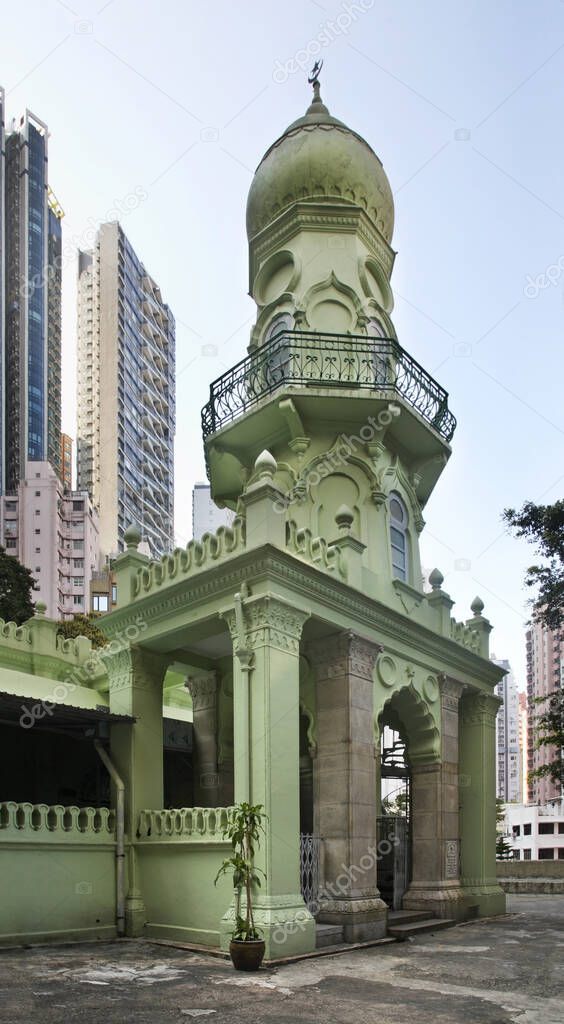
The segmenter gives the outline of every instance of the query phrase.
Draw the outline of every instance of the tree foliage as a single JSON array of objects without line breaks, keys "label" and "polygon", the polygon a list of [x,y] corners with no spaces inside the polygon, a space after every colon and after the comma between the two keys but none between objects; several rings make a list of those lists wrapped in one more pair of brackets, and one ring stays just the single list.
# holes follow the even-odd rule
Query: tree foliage
[{"label": "tree foliage", "polygon": [[544,710],[537,717],[535,723],[539,733],[536,743],[537,748],[545,746],[554,748],[552,760],[530,771],[528,776],[540,778],[544,777],[549,778],[564,789],[564,690],[557,690],[543,697],[537,698],[536,703],[546,705]]},{"label": "tree foliage", "polygon": [[29,569],[24,566],[13,556],[7,553],[5,549],[0,546],[0,617],[5,621],[12,621],[20,625],[34,616],[35,606],[31,596],[33,590],[37,589],[36,582]]},{"label": "tree foliage", "polygon": [[517,537],[524,537],[535,546],[543,562],[531,565],[526,572],[525,582],[527,587],[538,589],[533,602],[533,618],[547,627],[559,633],[564,622],[564,499],[551,505],[536,505],[532,502],[526,502],[519,511],[512,509],[506,509],[503,514],[504,521]]},{"label": "tree foliage", "polygon": [[58,625],[57,633],[66,639],[84,636],[90,639],[92,644],[93,649],[101,648],[107,644],[108,640],[96,624],[97,615],[76,614],[73,619],[65,620],[61,620]]},{"label": "tree foliage", "polygon": [[[562,628],[564,624],[564,500],[560,500],[552,505],[537,505],[527,501],[519,511],[506,509],[503,516],[505,522],[518,537],[525,537],[529,542],[534,543],[540,556],[544,560],[542,564],[534,564],[527,569],[525,580],[526,586],[537,588],[536,596],[533,601],[533,619],[555,634],[557,638],[562,638]],[[552,761],[529,772],[529,777],[548,777],[554,782],[564,786],[564,691],[556,689],[550,694],[536,699],[535,703],[544,705],[544,710],[537,716],[535,724],[537,733],[536,746],[553,748]]]}]

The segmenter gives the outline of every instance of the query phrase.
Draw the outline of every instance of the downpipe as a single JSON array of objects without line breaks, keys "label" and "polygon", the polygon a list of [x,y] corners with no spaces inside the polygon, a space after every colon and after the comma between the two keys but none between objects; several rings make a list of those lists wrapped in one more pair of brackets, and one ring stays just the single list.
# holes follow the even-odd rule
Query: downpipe
[{"label": "downpipe", "polygon": [[125,878],[124,874],[125,854],[125,786],[114,765],[99,739],[94,739],[94,747],[107,770],[116,788],[116,916],[117,934],[121,937],[125,935]]}]

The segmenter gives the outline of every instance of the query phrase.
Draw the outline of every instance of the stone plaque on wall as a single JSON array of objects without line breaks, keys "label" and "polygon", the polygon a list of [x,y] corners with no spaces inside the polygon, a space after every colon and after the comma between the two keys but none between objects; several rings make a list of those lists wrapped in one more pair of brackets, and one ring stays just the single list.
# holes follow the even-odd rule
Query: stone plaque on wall
[{"label": "stone plaque on wall", "polygon": [[449,879],[454,878],[458,878],[459,872],[459,844],[458,840],[451,840],[446,842],[445,859],[445,878]]}]

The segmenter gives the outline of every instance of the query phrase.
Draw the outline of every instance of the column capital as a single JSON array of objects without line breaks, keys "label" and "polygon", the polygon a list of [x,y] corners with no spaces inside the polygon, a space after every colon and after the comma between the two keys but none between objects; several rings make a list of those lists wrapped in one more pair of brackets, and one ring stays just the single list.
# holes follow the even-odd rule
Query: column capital
[{"label": "column capital", "polygon": [[475,691],[465,693],[462,707],[463,723],[471,725],[475,725],[479,724],[488,725],[495,727],[495,720],[502,700],[493,694]]},{"label": "column capital", "polygon": [[239,636],[239,628],[235,610],[227,610],[221,613],[227,624],[234,641],[248,652],[267,646],[274,647],[293,654],[299,654],[299,646],[304,624],[311,615],[309,611],[296,608],[284,599],[276,595],[267,594],[262,596],[247,598],[243,606],[244,637]]},{"label": "column capital", "polygon": [[466,688],[464,684],[444,674],[438,675],[441,699],[441,707],[451,710],[458,711],[460,700]]},{"label": "column capital", "polygon": [[185,684],[192,698],[193,711],[197,712],[215,707],[217,698],[218,681],[217,677],[217,673],[214,671],[198,677],[190,676],[186,678]]},{"label": "column capital", "polygon": [[378,655],[382,652],[383,647],[359,636],[351,631],[331,635],[312,642],[307,646],[312,658],[312,665],[319,679],[328,678],[344,675],[352,675],[371,680]]},{"label": "column capital", "polygon": [[110,694],[130,687],[139,690],[150,690],[161,687],[168,665],[168,660],[163,656],[139,647],[124,646],[112,652],[111,645],[109,649],[100,652],[100,656],[103,660],[108,675]]}]

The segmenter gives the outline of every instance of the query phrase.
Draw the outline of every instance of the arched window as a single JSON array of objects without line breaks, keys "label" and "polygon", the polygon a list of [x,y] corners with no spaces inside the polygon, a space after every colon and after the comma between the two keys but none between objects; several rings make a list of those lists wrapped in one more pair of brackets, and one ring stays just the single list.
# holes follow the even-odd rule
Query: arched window
[{"label": "arched window", "polygon": [[[388,344],[384,342],[375,341],[372,356],[373,367],[375,378],[375,384],[382,386],[389,382]],[[367,334],[374,339],[386,339],[386,333],[382,324],[377,318],[370,318],[367,324]]]},{"label": "arched window", "polygon": [[409,550],[408,517],[407,510],[403,501],[397,492],[391,492],[389,499],[390,531],[390,538],[392,562],[392,576],[409,583]]},{"label": "arched window", "polygon": [[[291,359],[289,340],[286,333],[293,329],[293,317],[289,312],[277,314],[270,323],[265,333],[264,344],[269,347],[266,366],[266,375],[269,386],[274,386],[286,379]],[[279,341],[275,340],[280,335]]]}]

